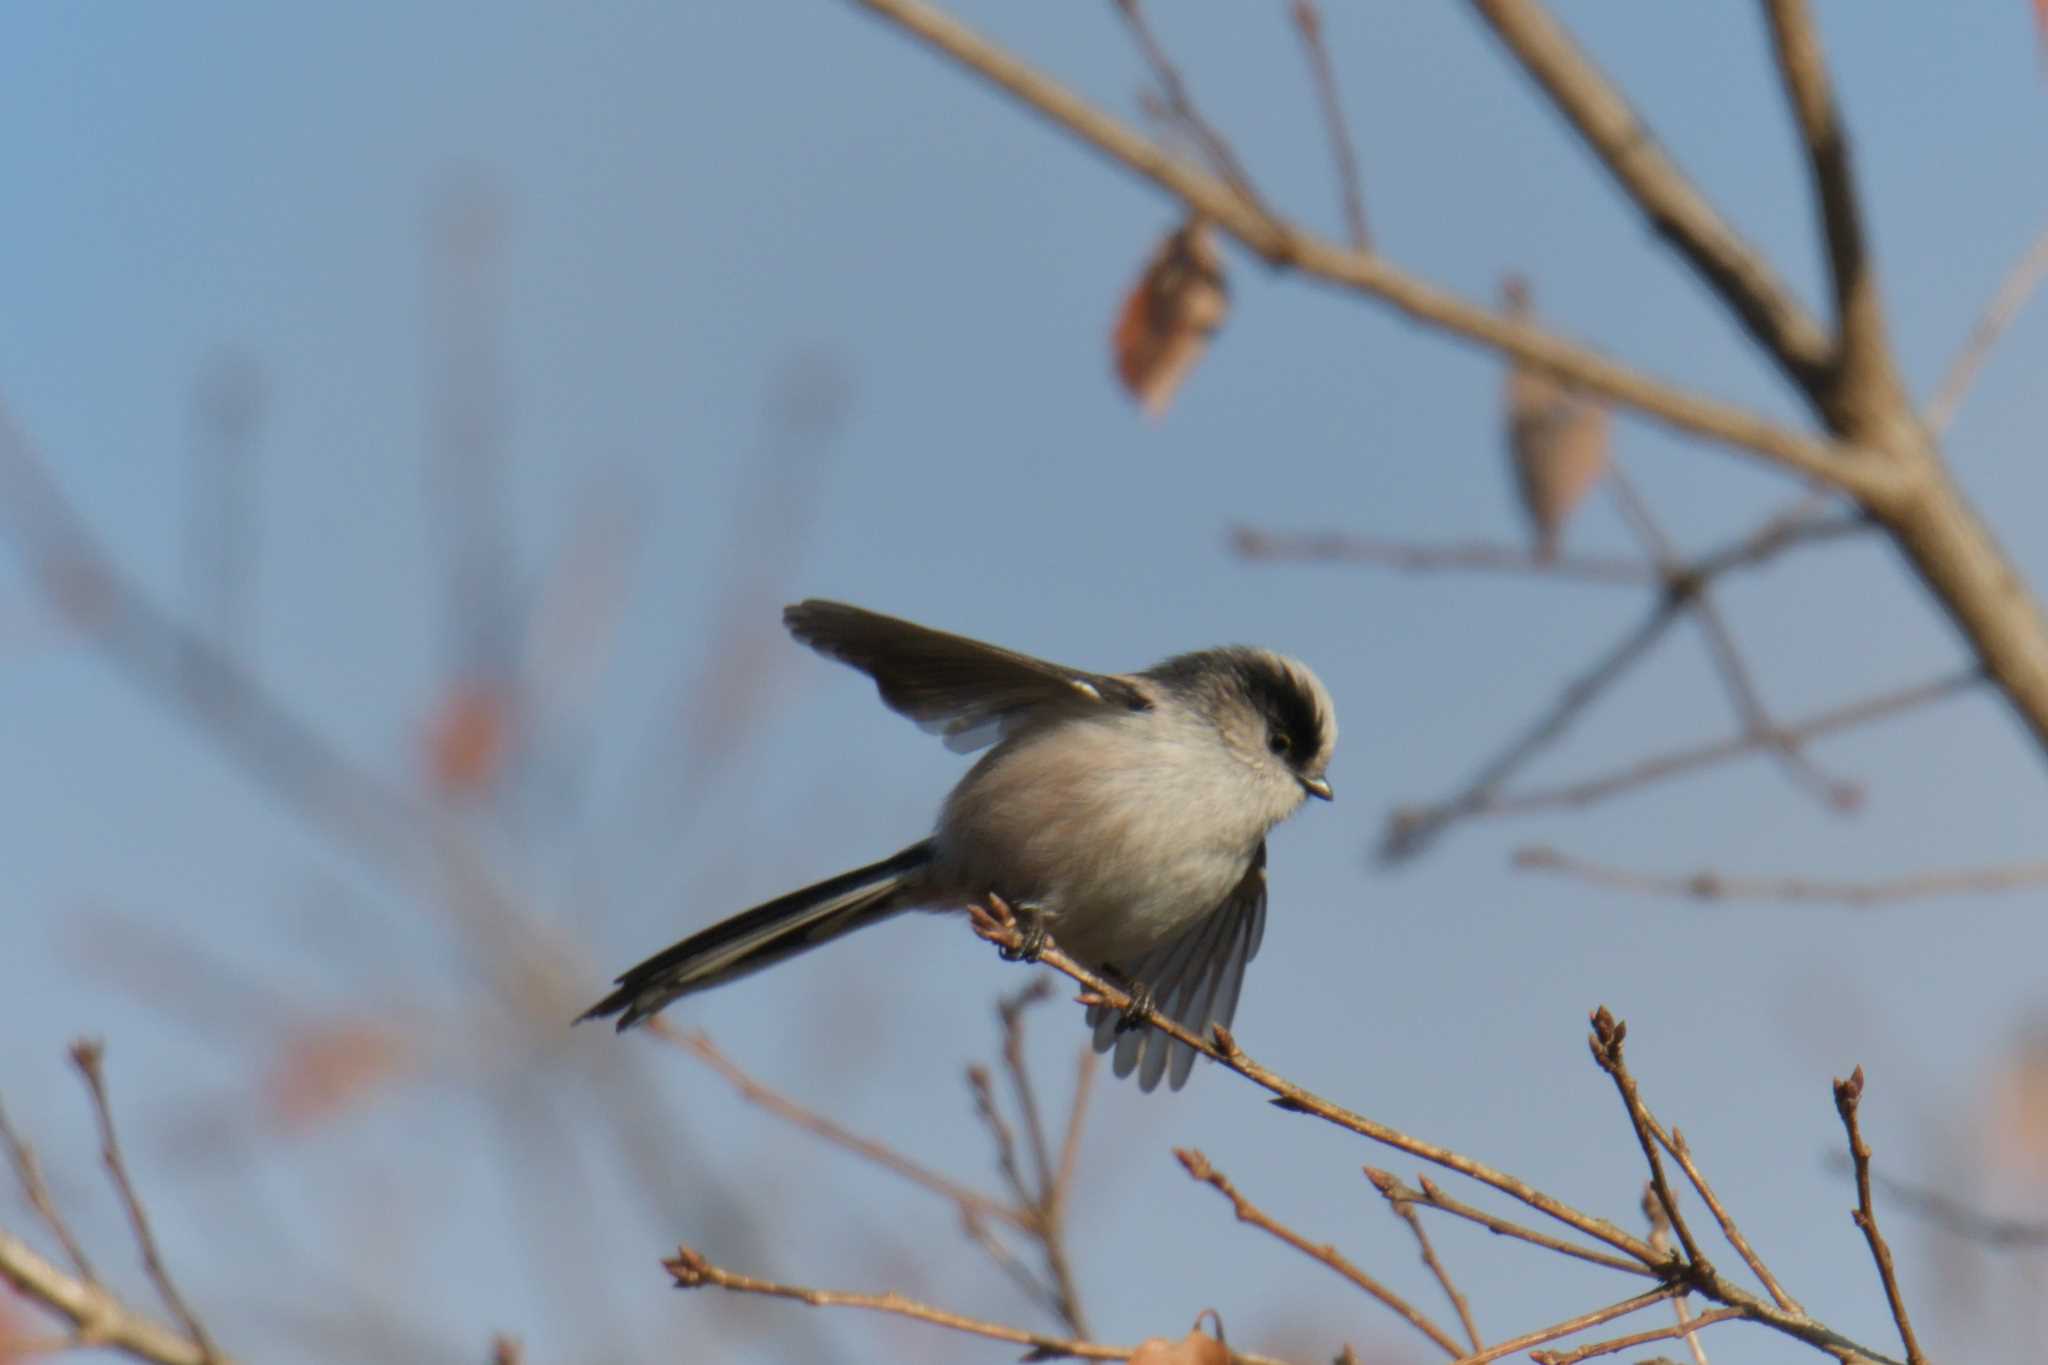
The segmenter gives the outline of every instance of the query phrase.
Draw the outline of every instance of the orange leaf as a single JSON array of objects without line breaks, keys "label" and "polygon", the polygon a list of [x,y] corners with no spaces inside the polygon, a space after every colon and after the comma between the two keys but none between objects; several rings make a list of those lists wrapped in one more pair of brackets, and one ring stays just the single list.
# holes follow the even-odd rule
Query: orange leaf
[{"label": "orange leaf", "polygon": [[508,744],[511,717],[509,702],[502,687],[483,681],[457,682],[429,726],[426,741],[428,766],[433,781],[443,793],[453,796],[471,795],[488,789],[498,776]]},{"label": "orange leaf", "polygon": [[398,1033],[370,1022],[344,1021],[301,1028],[286,1038],[261,1087],[267,1106],[287,1128],[301,1132],[329,1119],[366,1098],[380,1084],[399,1072],[407,1062],[409,1047]]},{"label": "orange leaf", "polygon": [[1228,297],[1221,256],[1206,225],[1197,218],[1167,236],[1124,301],[1114,329],[1112,346],[1118,377],[1149,415],[1159,418],[1227,315]]}]

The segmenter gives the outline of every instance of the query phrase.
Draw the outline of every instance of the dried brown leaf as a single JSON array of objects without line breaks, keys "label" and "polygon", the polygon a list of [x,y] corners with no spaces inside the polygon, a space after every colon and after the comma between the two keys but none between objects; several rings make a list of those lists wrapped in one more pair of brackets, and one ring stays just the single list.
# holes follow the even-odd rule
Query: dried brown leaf
[{"label": "dried brown leaf", "polygon": [[1112,342],[1117,374],[1127,389],[1151,417],[1160,417],[1228,314],[1228,293],[1221,255],[1205,222],[1192,220],[1167,236],[1124,301],[1115,326]]},{"label": "dried brown leaf", "polygon": [[[1564,527],[1574,511],[1606,473],[1609,465],[1610,421],[1608,410],[1547,374],[1518,363],[1511,366],[1505,389],[1505,422],[1511,467],[1519,497],[1531,527],[1539,560],[1554,559]],[[1530,313],[1527,285],[1519,276],[1509,276],[1502,288],[1509,313],[1525,319]]]}]

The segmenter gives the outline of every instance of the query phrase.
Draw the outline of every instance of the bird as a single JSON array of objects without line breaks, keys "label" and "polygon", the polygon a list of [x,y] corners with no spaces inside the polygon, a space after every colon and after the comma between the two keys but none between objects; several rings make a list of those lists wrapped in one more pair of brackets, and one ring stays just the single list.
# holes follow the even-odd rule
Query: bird
[{"label": "bird", "polygon": [[[783,623],[795,640],[872,678],[884,705],[941,736],[956,753],[987,749],[944,799],[930,836],[882,860],[776,898],[703,929],[619,975],[614,990],[578,1019],[613,1018],[622,1033],[683,996],[733,981],[912,908],[961,911],[994,895],[1015,908],[1029,947],[1047,933],[1069,955],[1130,987],[1132,994],[1200,1037],[1233,1020],[1246,965],[1260,948],[1267,911],[1266,835],[1311,799],[1333,798],[1326,772],[1338,737],[1334,703],[1307,665],[1267,649],[1237,645],[1184,653],[1132,674],[1095,674],[845,604],[811,598],[784,609]],[[1094,1046],[1149,1093],[1166,1076],[1178,1091],[1192,1070],[1195,1049],[1135,1023],[1134,1013],[1096,1005],[1089,1011]]]},{"label": "bird", "polygon": [[[1534,555],[1539,564],[1554,561],[1564,526],[1574,510],[1608,469],[1609,415],[1607,408],[1543,372],[1516,361],[1510,368],[1505,388],[1505,423],[1511,468],[1517,492],[1531,528]],[[1520,275],[1509,275],[1502,283],[1503,301],[1511,317],[1526,321],[1531,313],[1528,285]]]}]

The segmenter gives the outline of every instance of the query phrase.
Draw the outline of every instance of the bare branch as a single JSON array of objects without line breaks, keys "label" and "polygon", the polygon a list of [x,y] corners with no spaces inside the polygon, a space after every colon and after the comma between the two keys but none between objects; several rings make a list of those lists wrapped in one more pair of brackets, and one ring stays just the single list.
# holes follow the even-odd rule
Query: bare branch
[{"label": "bare branch", "polygon": [[1834,346],[1824,330],[1799,306],[1793,293],[1775,277],[1765,260],[1727,224],[1668,157],[1623,95],[1591,61],[1542,5],[1532,0],[1472,0],[1475,8],[1661,235],[1720,296],[1753,337],[1803,389],[1810,389],[1829,368]]},{"label": "bare branch", "polygon": [[2048,275],[2048,229],[2044,229],[2028,246],[1997,287],[1923,412],[1923,421],[1936,436],[1946,432],[1991,351]]},{"label": "bare branch", "polygon": [[232,1358],[206,1348],[121,1302],[104,1287],[66,1272],[37,1254],[28,1244],[0,1228],[0,1279],[22,1296],[57,1313],[73,1325],[76,1339],[65,1345],[108,1348],[157,1365],[234,1365]]},{"label": "bare branch", "polygon": [[76,1236],[55,1206],[34,1151],[12,1126],[4,1110],[0,1107],[0,1143],[6,1147],[21,1190],[33,1209],[63,1250],[80,1280],[89,1285],[99,1285],[99,1279]]},{"label": "bare branch", "polygon": [[1196,143],[1214,170],[1250,206],[1264,216],[1271,217],[1242,162],[1224,136],[1198,111],[1186,82],[1147,22],[1140,0],[1113,0],[1161,89],[1167,112]]},{"label": "bare branch", "polygon": [[1495,789],[1546,747],[1561,737],[1580,714],[1642,658],[1677,617],[1681,602],[1668,595],[1655,602],[1648,614],[1590,667],[1566,686],[1552,706],[1479,770],[1459,794],[1434,804],[1397,808],[1389,817],[1378,854],[1384,862],[1399,862],[1419,854],[1454,821],[1489,804]]},{"label": "bare branch", "polygon": [[1700,629],[1711,659],[1744,732],[1772,751],[1796,786],[1803,787],[1836,811],[1852,809],[1860,802],[1861,792],[1855,783],[1830,777],[1807,758],[1770,716],[1752,674],[1706,583],[1689,575],[1673,543],[1620,465],[1615,463],[1607,477],[1625,519],[1641,539],[1664,575],[1666,592],[1684,597]]},{"label": "bare branch", "polygon": [[1660,1130],[1640,1097],[1638,1086],[1624,1063],[1626,1025],[1602,1006],[1591,1015],[1592,1032],[1587,1040],[1595,1061],[1614,1083],[1624,1103],[1649,1168],[1654,1193],[1661,1206],[1660,1213],[1680,1242],[1686,1262],[1697,1271],[1712,1272],[1677,1204],[1666,1175],[1660,1151]]},{"label": "bare branch", "polygon": [[1787,1311],[1804,1314],[1804,1309],[1781,1285],[1753,1248],[1700,1170],[1681,1131],[1674,1127],[1665,1142],[1666,1148],[1683,1169],[1693,1187],[1716,1218],[1724,1235],[1779,1306]]},{"label": "bare branch", "polygon": [[[2048,1222],[1989,1214],[1945,1193],[1872,1171],[1870,1175],[1874,1188],[1899,1205],[1906,1213],[1925,1220],[1943,1231],[1960,1238],[1999,1248],[2030,1248],[2048,1246]],[[1829,1164],[1842,1171],[1854,1171],[1850,1157],[1833,1153]]]},{"label": "bare branch", "polygon": [[1546,1351],[1533,1352],[1531,1358],[1540,1365],[1574,1365],[1578,1362],[1661,1340],[1690,1335],[1699,1328],[1719,1322],[1739,1319],[1744,1316],[1738,1309],[1725,1308],[1710,1311],[1668,1327],[1655,1329],[1594,1343],[1566,1352]]},{"label": "bare branch", "polygon": [[1830,385],[1814,391],[1829,406],[1844,402],[1873,404],[1888,401],[1898,387],[1885,334],[1882,305],[1861,224],[1861,210],[1853,174],[1847,134],[1831,88],[1820,39],[1805,0],[1763,0],[1774,52],[1812,175],[1835,299],[1839,337]]},{"label": "bare branch", "polygon": [[977,1089],[984,1116],[995,1132],[1002,1161],[1021,1205],[1031,1211],[1033,1234],[1039,1242],[1050,1281],[1053,1308],[1075,1337],[1091,1337],[1065,1243],[1064,1200],[1078,1141],[1080,1108],[1085,1102],[1086,1070],[1077,1083],[1074,1112],[1070,1117],[1057,1168],[1054,1163],[1049,1137],[1023,1053],[1023,1020],[1026,1009],[1051,997],[1050,979],[1040,976],[1024,989],[998,1003],[1003,1035],[1002,1056],[1031,1150],[1036,1188],[1026,1187],[1018,1170],[1013,1149],[984,1077]]},{"label": "bare branch", "polygon": [[1078,1051],[1078,1060],[1074,1091],[1053,1188],[1054,1196],[1063,1204],[1071,1188],[1078,1161],[1080,1139],[1095,1077],[1099,1066],[1099,1057],[1090,1046],[1083,1045]]},{"label": "bare branch", "polygon": [[[1547,788],[1489,795],[1471,814],[1508,815],[1555,807],[1584,806],[1636,788],[1689,773],[1752,753],[1765,746],[1766,736],[1752,733],[1644,759],[1613,772]],[[1779,735],[1796,743],[1864,725],[1921,706],[1947,699],[1982,685],[1982,673],[1973,668],[1911,687],[1883,693],[1826,710],[1779,728]]]},{"label": "bare branch", "polygon": [[1673,1296],[1678,1290],[1676,1286],[1664,1285],[1615,1304],[1566,1320],[1460,1358],[1451,1365],[1481,1365],[1587,1329],[1641,1310]]},{"label": "bare branch", "polygon": [[[1481,1182],[1654,1268],[1656,1263],[1646,1244],[1606,1220],[1590,1217],[1519,1179],[1443,1147],[1416,1138],[1337,1105],[1278,1075],[1243,1053],[1226,1029],[1217,1029],[1210,1038],[1199,1037],[1154,1009],[1140,1012],[1142,1022],[1216,1060],[1275,1096],[1279,1107],[1306,1114]],[[1037,959],[1085,987],[1085,998],[1128,1012],[1132,1002],[1128,993],[1086,968],[1053,945],[1048,945]],[[986,906],[969,906],[977,934],[992,943],[1015,950],[1021,939],[1008,907],[991,895]]]},{"label": "bare branch", "polygon": [[[675,1256],[663,1262],[679,1289],[711,1287],[727,1291],[789,1299],[815,1307],[850,1307],[896,1315],[974,1335],[1031,1347],[1030,1360],[1069,1359],[1127,1361],[1134,1347],[1112,1346],[1074,1338],[1061,1338],[951,1313],[895,1293],[872,1294],[819,1289],[762,1280],[720,1268],[689,1247],[679,1247]],[[1237,1365],[1286,1365],[1270,1357],[1232,1351],[1230,1359]]]},{"label": "bare branch", "polygon": [[1860,1101],[1864,1086],[1864,1075],[1859,1065],[1848,1080],[1836,1080],[1833,1087],[1836,1106],[1842,1121],[1855,1171],[1859,1205],[1852,1213],[1853,1220],[1865,1236],[1878,1269],[1891,1311],[1907,1353],[1908,1365],[1924,1365],[1925,1357],[1917,1341],[1898,1282],[1891,1252],[1878,1227],[1872,1200],[1870,1162],[1871,1150],[1861,1134],[1859,1118]]},{"label": "bare branch", "polygon": [[1519,1240],[1564,1255],[1625,1273],[1656,1278],[1659,1272],[1653,1268],[1658,1259],[1653,1255],[1648,1262],[1626,1259],[1575,1244],[1497,1216],[1448,1196],[1426,1176],[1419,1178],[1420,1190],[1407,1186],[1387,1171],[1368,1166],[1363,1171],[1385,1198],[1404,1204],[1421,1204],[1469,1221],[1497,1235]]},{"label": "bare branch", "polygon": [[[1679,1291],[1692,1290],[1725,1305],[1742,1309],[1745,1317],[1849,1361],[1861,1356],[1880,1365],[1890,1365],[1886,1358],[1861,1347],[1804,1313],[1791,1312],[1728,1281],[1705,1262],[1678,1263],[1609,1222],[1586,1214],[1513,1177],[1456,1152],[1416,1138],[1339,1106],[1255,1062],[1236,1042],[1228,1029],[1218,1026],[1205,1038],[1194,1034],[1147,1003],[1134,1001],[1128,992],[1078,963],[1048,941],[1036,959],[1084,987],[1078,1003],[1105,1006],[1196,1050],[1273,1095],[1275,1107],[1310,1116],[1456,1172],[1487,1185],[1635,1259],[1653,1275],[1678,1274],[1680,1278],[1631,1305],[1637,1306]],[[976,935],[1014,955],[1019,954],[1024,937],[1009,907],[995,896],[968,907]],[[1586,1322],[1494,1347],[1459,1364],[1498,1357],[1593,1323]],[[1634,1309],[1617,1307],[1610,1315]]]},{"label": "bare branch", "polygon": [[1239,526],[1230,531],[1231,549],[1243,559],[1266,562],[1362,563],[1415,572],[1467,570],[1622,585],[1654,585],[1660,578],[1654,567],[1637,559],[1566,554],[1542,561],[1528,546],[1481,543],[1434,545],[1390,541],[1336,532],[1277,533]]},{"label": "bare branch", "polygon": [[190,1341],[197,1347],[201,1361],[213,1362],[220,1358],[206,1330],[174,1283],[160,1253],[145,1210],[129,1176],[118,1141],[102,1071],[102,1044],[82,1039],[71,1046],[70,1056],[88,1086],[100,1135],[103,1161],[127,1214],[147,1274],[162,1301],[180,1323]]},{"label": "bare branch", "polygon": [[1313,0],[1295,0],[1290,11],[1302,41],[1314,81],[1340,187],[1343,208],[1352,248],[1361,253],[1371,251],[1358,160],[1343,113],[1333,64],[1324,40],[1320,14]]},{"label": "bare branch", "polygon": [[1312,1243],[1303,1235],[1273,1218],[1244,1197],[1222,1173],[1216,1170],[1198,1150],[1177,1148],[1174,1155],[1191,1177],[1214,1188],[1231,1202],[1236,1219],[1261,1229],[1287,1245],[1336,1272],[1427,1336],[1451,1358],[1462,1355],[1462,1347],[1428,1316],[1347,1259],[1331,1245]]},{"label": "bare branch", "polygon": [[650,1021],[646,1030],[699,1060],[730,1083],[743,1099],[956,1204],[966,1214],[997,1221],[1027,1232],[1032,1230],[1030,1215],[929,1169],[880,1142],[860,1136],[755,1080],[724,1055],[704,1033],[681,1034],[658,1018]]},{"label": "bare branch", "polygon": [[1561,873],[1598,886],[1703,901],[1736,900],[1769,900],[1827,903],[1866,907],[1950,894],[1990,894],[2031,887],[2048,881],[2048,863],[2029,863],[2005,867],[1924,873],[1878,882],[1832,882],[1795,878],[1740,878],[1705,869],[1688,875],[1638,873],[1581,859],[1550,847],[1518,848],[1512,860],[1517,868]]},{"label": "bare branch", "polygon": [[[1456,1285],[1438,1256],[1412,1200],[1397,1197],[1381,1186],[1373,1171],[1368,1169],[1367,1174],[1388,1200],[1390,1208],[1409,1228],[1416,1240],[1421,1258],[1436,1279],[1452,1304],[1469,1343],[1474,1350],[1483,1349],[1484,1344],[1473,1317],[1467,1297]],[[1630,1264],[1630,1271],[1638,1269]]]},{"label": "bare branch", "polygon": [[1088,144],[1171,193],[1265,260],[1388,302],[1407,316],[1525,361],[1589,392],[1668,425],[1734,447],[1864,500],[1894,496],[1907,485],[1898,471],[1871,461],[1846,458],[1847,447],[1784,429],[1759,416],[1643,375],[1543,330],[1453,297],[1371,255],[1350,251],[1264,213],[1216,177],[1169,155],[1148,139],[922,0],[854,0],[989,81]]}]

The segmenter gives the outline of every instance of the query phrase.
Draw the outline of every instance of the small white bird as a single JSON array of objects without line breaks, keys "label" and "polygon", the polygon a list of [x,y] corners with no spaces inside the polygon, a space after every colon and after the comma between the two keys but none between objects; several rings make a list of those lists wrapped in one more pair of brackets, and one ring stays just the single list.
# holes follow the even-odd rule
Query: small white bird
[{"label": "small white bird", "polygon": [[[1199,1036],[1233,1018],[1246,964],[1259,948],[1267,909],[1265,835],[1312,796],[1331,799],[1325,773],[1338,735],[1331,698],[1307,666],[1264,649],[1234,646],[1183,654],[1135,674],[1092,674],[842,604],[813,600],[787,608],[783,621],[796,639],[873,677],[884,702],[964,752],[993,744],[949,794],[930,837],[884,860],[794,892],[711,926],[631,969],[584,1018],[616,1016],[623,1031],[682,996],[747,974],[907,909],[956,910],[998,894],[1075,958],[1131,983],[1162,1012]],[[1169,1072],[1173,1089],[1185,1084],[1195,1051],[1099,1007],[1091,1013],[1097,1051],[1114,1050],[1118,1076],[1135,1071],[1148,1092]]]}]

